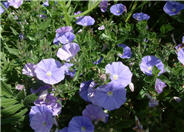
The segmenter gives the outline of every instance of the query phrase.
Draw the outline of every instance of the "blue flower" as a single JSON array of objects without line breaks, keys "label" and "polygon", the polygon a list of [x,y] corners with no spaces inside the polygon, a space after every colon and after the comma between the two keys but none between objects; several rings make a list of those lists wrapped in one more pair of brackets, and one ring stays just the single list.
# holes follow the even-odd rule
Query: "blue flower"
[{"label": "blue flower", "polygon": [[48,7],[49,5],[49,1],[47,0],[43,3],[43,6]]},{"label": "blue flower", "polygon": [[112,5],[110,9],[110,12],[115,15],[118,16],[122,14],[123,12],[127,11],[127,9],[125,5],[121,4],[114,4],[116,5]]},{"label": "blue flower", "polygon": [[94,18],[93,18],[90,16],[86,16],[82,17],[78,19],[77,18],[76,24],[83,26],[90,26],[94,24],[95,22]]},{"label": "blue flower", "polygon": [[102,108],[98,106],[93,104],[88,104],[90,105],[87,105],[85,109],[82,111],[82,115],[87,117],[92,120],[98,121],[102,121],[106,123],[108,119],[108,117],[109,115],[104,112]]},{"label": "blue flower", "polygon": [[106,74],[110,74],[110,78],[112,82],[121,84],[121,86],[122,84],[125,88],[130,82],[131,84],[132,74],[128,66],[125,65],[121,62],[112,62],[112,64],[107,64],[105,68],[106,72]]},{"label": "blue flower", "polygon": [[66,127],[64,127],[64,128],[58,131],[59,132],[68,132],[68,128]]},{"label": "blue flower", "polygon": [[95,62],[93,62],[93,64],[97,64],[96,65],[100,63],[101,63],[101,62],[103,59],[103,57],[99,57],[101,58]]},{"label": "blue flower", "polygon": [[152,70],[155,65],[160,71],[158,75],[159,75],[165,72],[164,67],[164,65],[160,59],[154,56],[144,56],[142,59],[141,63],[140,64],[140,68],[142,72],[149,76],[153,75],[152,74]]},{"label": "blue flower", "polygon": [[[9,7],[9,3],[7,2],[2,2],[3,6],[7,9]],[[0,15],[5,11],[3,7],[0,6]]]},{"label": "blue flower", "polygon": [[65,27],[61,27],[56,30],[56,35],[54,39],[53,43],[58,45],[60,43],[66,44],[67,43],[72,42],[75,37],[74,33],[73,35],[73,30],[71,26],[63,26]]},{"label": "blue flower", "polygon": [[123,105],[125,103],[126,99],[126,91],[124,87],[122,85],[111,82],[106,85],[101,86],[95,89],[93,94],[94,95],[90,97],[90,99],[92,102],[92,103],[104,108],[108,110],[112,110],[120,108],[122,104]]},{"label": "blue flower", "polygon": [[45,106],[32,106],[29,114],[30,121],[30,125],[32,129],[34,129],[35,132],[50,132],[51,129],[53,125],[53,121],[52,114],[51,110],[50,110]]},{"label": "blue flower", "polygon": [[166,84],[159,79],[157,77],[155,84],[155,89],[158,94],[162,93],[163,92],[163,88],[166,87]]},{"label": "blue flower", "polygon": [[88,117],[80,116],[75,116],[75,118],[74,116],[70,122],[69,121],[68,132],[94,132],[94,126],[91,121]]},{"label": "blue flower", "polygon": [[168,14],[170,16],[176,15],[180,13],[180,11],[184,9],[184,4],[182,4],[178,2],[173,1],[170,1],[166,2],[166,3],[163,8],[164,12]]},{"label": "blue flower", "polygon": [[94,89],[92,89],[96,86],[95,85],[94,81],[90,80],[91,81],[87,81],[80,84],[80,87],[79,94],[81,98],[88,102],[92,102],[89,100],[89,96],[91,96],[91,92],[92,93]]},{"label": "blue flower", "polygon": [[43,106],[43,105],[48,107],[52,112],[53,116],[57,116],[61,111],[61,104],[57,102],[57,98],[51,94],[47,94],[49,95],[46,95],[46,97],[42,98],[40,95],[39,98],[33,103],[37,106]]},{"label": "blue flower", "polygon": [[151,17],[147,14],[141,12],[139,13],[134,13],[132,17],[137,20],[140,21],[145,20],[149,20],[150,18]]},{"label": "blue flower", "polygon": [[100,2],[100,6],[99,4],[101,12],[106,12],[106,11],[108,7],[108,0],[103,0]]},{"label": "blue flower", "polygon": [[131,58],[132,54],[131,50],[127,45],[123,44],[118,44],[118,46],[123,48],[123,55],[120,55],[118,56],[122,58],[125,59],[127,58],[127,59],[130,58]]},{"label": "blue flower", "polygon": [[23,4],[23,0],[7,0],[7,1],[9,4],[9,6],[13,6],[14,8],[18,8]]}]

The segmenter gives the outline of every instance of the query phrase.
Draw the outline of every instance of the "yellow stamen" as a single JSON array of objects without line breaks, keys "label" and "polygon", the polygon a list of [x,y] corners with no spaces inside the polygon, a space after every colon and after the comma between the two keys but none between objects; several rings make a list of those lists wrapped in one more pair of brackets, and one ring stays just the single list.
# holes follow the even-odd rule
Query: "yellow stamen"
[{"label": "yellow stamen", "polygon": [[49,70],[46,74],[46,75],[50,77],[52,74]]},{"label": "yellow stamen", "polygon": [[118,75],[113,75],[113,79],[116,80],[118,79]]},{"label": "yellow stamen", "polygon": [[148,70],[151,71],[152,69],[151,65],[149,68],[148,66]]}]

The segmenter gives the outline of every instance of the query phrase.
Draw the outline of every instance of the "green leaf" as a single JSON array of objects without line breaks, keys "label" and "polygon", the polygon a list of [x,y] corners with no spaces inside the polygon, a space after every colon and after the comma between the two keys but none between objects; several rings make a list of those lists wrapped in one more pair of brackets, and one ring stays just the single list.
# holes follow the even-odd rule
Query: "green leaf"
[{"label": "green leaf", "polygon": [[11,98],[1,97],[1,107],[7,108],[6,107],[16,104],[17,102],[18,104],[17,100]]},{"label": "green leaf", "polygon": [[19,33],[12,27],[9,28],[12,30],[12,31],[14,35],[18,35]]},{"label": "green leaf", "polygon": [[27,105],[31,105],[37,98],[36,94],[30,94],[32,95],[28,95],[24,100],[24,104]]},{"label": "green leaf", "polygon": [[6,82],[1,82],[1,91],[2,89],[1,94],[4,96],[10,97],[13,96],[13,93],[11,89],[11,86],[5,83]]},{"label": "green leaf", "polygon": [[9,48],[6,44],[6,47],[5,47],[8,51],[10,54],[18,56],[19,54],[19,50],[14,48]]},{"label": "green leaf", "polygon": [[22,104],[15,104],[17,105],[13,105],[6,108],[2,109],[2,111],[1,111],[3,116],[8,116],[15,113],[21,109],[21,108],[25,106]]},{"label": "green leaf", "polygon": [[161,26],[160,30],[162,34],[165,34],[173,30],[175,28],[171,26],[173,25],[169,24],[165,24]]},{"label": "green leaf", "polygon": [[25,97],[25,95],[24,90],[21,90],[16,96],[17,99],[20,100],[24,99]]},{"label": "green leaf", "polygon": [[156,66],[153,66],[152,73],[155,77],[157,77],[160,71]]},{"label": "green leaf", "polygon": [[145,82],[150,83],[154,82],[154,77],[152,76],[146,76],[144,79]]}]

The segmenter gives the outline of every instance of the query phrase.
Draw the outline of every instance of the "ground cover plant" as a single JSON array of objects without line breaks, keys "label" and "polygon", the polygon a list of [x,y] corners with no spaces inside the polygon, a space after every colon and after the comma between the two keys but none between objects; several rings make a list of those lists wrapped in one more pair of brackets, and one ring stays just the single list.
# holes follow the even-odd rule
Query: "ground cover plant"
[{"label": "ground cover plant", "polygon": [[180,132],[184,131],[184,105],[183,101],[184,97],[184,2],[180,1],[109,1],[105,0],[101,1],[57,1],[7,0],[0,3],[1,24],[0,28],[1,48],[0,56],[1,60],[1,120],[2,132],[71,132],[140,132]]}]

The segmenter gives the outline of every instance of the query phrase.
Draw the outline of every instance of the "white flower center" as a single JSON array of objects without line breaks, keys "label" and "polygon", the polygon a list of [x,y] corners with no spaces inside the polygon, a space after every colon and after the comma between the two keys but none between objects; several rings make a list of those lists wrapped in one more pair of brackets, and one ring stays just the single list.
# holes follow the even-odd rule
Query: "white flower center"
[{"label": "white flower center", "polygon": [[118,79],[118,75],[114,74],[113,77],[114,80],[117,80]]},{"label": "white flower center", "polygon": [[49,70],[46,74],[46,75],[50,77],[52,74]]},{"label": "white flower center", "polygon": [[82,131],[86,131],[86,129],[83,125],[81,128]]},{"label": "white flower center", "polygon": [[115,12],[120,13],[120,11],[118,10]]},{"label": "white flower center", "polygon": [[153,67],[149,66],[148,69],[150,71],[153,69],[151,68]]},{"label": "white flower center", "polygon": [[112,91],[108,91],[107,94],[108,96],[112,96],[113,92]]},{"label": "white flower center", "polygon": [[174,8],[171,10],[174,12],[177,10]]}]

